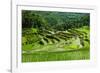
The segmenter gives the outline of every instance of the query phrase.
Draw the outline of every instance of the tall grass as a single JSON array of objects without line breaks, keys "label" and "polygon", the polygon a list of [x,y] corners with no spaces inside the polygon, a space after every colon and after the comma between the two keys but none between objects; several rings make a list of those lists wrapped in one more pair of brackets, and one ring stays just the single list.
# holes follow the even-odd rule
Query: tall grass
[{"label": "tall grass", "polygon": [[89,49],[82,49],[80,50],[69,51],[57,52],[39,52],[28,54],[22,54],[22,62],[37,62],[50,61],[57,61],[70,60],[89,60],[90,58],[90,54]]}]

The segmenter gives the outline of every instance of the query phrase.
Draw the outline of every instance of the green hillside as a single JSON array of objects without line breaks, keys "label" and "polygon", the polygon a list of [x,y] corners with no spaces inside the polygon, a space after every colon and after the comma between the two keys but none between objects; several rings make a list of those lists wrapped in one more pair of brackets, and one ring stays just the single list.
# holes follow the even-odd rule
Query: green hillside
[{"label": "green hillside", "polygon": [[63,12],[57,12],[39,11],[28,11],[24,10],[23,12],[22,10],[22,62],[32,62],[49,61],[53,61],[70,60],[85,60],[90,58],[90,35],[89,18],[89,14],[87,13],[81,13]]}]

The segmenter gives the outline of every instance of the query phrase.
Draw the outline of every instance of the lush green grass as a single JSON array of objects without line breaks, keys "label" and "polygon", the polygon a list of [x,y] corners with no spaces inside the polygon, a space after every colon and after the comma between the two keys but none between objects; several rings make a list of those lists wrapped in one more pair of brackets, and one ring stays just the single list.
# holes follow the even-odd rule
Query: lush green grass
[{"label": "lush green grass", "polygon": [[86,60],[90,59],[90,53],[88,49],[82,49],[80,50],[67,51],[59,52],[39,52],[27,54],[22,54],[22,62],[39,62],[42,61],[40,62],[45,61],[56,61],[69,60]]}]

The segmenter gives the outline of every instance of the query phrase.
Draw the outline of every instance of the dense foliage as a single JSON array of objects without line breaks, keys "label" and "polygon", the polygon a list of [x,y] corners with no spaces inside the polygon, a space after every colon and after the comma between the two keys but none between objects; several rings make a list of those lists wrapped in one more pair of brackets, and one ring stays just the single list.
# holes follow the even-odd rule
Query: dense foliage
[{"label": "dense foliage", "polygon": [[83,26],[87,26],[85,25],[89,26],[89,13],[76,13],[66,12],[68,13],[64,12],[53,12],[39,11],[29,11],[23,10],[22,13],[22,24],[23,28],[32,28],[30,27],[45,29],[60,30],[64,30],[72,28],[78,28]]}]

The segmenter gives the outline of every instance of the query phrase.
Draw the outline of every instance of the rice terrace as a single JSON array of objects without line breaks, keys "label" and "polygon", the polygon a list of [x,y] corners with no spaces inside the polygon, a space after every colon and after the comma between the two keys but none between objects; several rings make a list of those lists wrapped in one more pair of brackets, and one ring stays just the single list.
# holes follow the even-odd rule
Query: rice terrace
[{"label": "rice terrace", "polygon": [[76,60],[86,60],[90,59],[90,14],[88,13],[83,13],[67,12],[49,11],[44,11],[26,10],[22,10],[22,45],[22,62],[36,62],[53,61],[59,61]]}]

